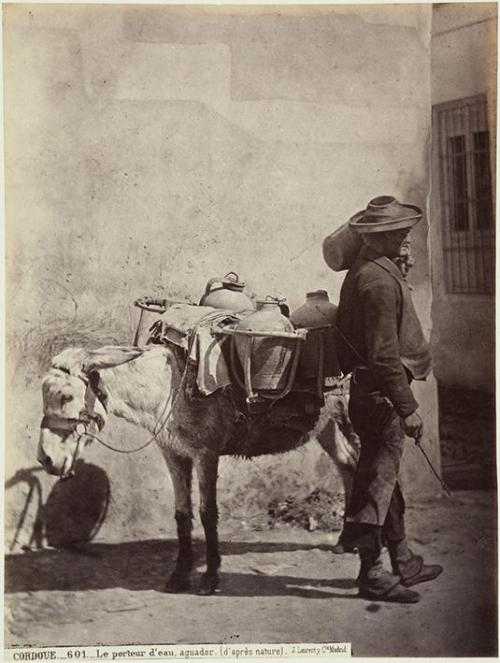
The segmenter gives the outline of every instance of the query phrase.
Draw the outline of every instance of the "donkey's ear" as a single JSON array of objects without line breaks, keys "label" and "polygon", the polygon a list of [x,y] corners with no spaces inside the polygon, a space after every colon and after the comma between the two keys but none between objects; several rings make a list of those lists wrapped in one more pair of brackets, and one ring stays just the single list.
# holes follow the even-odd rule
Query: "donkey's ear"
[{"label": "donkey's ear", "polygon": [[138,347],[122,346],[105,346],[96,350],[89,352],[84,363],[84,371],[88,374],[93,371],[117,366],[133,360],[137,358],[143,354],[144,350]]},{"label": "donkey's ear", "polygon": [[51,364],[52,368],[56,368],[72,375],[80,376],[82,372],[82,366],[88,353],[82,348],[67,348],[52,359]]}]

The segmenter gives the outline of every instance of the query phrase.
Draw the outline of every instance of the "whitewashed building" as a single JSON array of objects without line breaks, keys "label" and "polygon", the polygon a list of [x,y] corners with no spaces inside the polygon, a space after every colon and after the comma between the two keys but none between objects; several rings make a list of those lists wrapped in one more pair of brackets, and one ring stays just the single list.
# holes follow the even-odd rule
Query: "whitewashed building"
[{"label": "whitewashed building", "polygon": [[445,385],[489,391],[494,389],[495,361],[494,296],[495,274],[495,198],[494,194],[496,101],[496,4],[440,4],[433,7],[431,61],[432,139],[431,217],[432,315],[432,332],[436,378]]}]

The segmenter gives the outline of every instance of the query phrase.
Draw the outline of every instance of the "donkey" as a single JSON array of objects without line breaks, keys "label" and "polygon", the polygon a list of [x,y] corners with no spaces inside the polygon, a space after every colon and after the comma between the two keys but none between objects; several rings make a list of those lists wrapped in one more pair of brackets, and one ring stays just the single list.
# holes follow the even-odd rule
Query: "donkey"
[{"label": "donkey", "polygon": [[[42,382],[44,415],[42,420],[37,456],[46,471],[65,479],[72,476],[76,461],[83,449],[103,427],[110,413],[148,430],[154,437],[164,456],[173,483],[178,542],[178,554],[174,568],[166,583],[165,592],[181,592],[188,588],[193,563],[191,482],[193,465],[197,475],[200,499],[199,512],[205,535],[206,567],[198,593],[204,595],[211,595],[218,586],[218,572],[221,561],[218,544],[216,488],[219,456],[226,455],[245,457],[286,451],[313,439],[317,439],[340,471],[346,494],[349,490],[358,450],[356,437],[350,426],[343,399],[328,395],[313,429],[294,441],[284,436],[269,436],[256,448],[241,432],[236,405],[223,389],[207,397],[195,399],[190,397],[184,383],[187,373],[185,358],[175,346],[151,345],[144,348],[107,346],[91,351],[69,347],[53,359],[51,367]],[[344,433],[339,435],[339,424]]]}]

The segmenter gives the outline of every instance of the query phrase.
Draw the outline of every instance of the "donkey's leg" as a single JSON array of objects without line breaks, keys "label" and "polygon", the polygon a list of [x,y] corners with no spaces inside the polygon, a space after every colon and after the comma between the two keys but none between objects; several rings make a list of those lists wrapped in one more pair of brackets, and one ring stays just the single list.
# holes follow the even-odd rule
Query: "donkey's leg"
[{"label": "donkey's leg", "polygon": [[[329,395],[325,408],[326,417],[321,419],[315,432],[319,443],[333,461],[341,477],[344,491],[344,513],[347,507],[351,494],[354,476],[360,449],[359,439],[355,432],[349,419],[347,397]],[[334,548],[334,552],[341,553],[351,549],[344,537],[342,530],[337,544]]]},{"label": "donkey's leg", "polygon": [[337,399],[335,411],[335,421],[338,427],[345,438],[350,456],[349,463],[357,464],[361,448],[359,438],[355,431],[349,416],[348,407],[348,396],[342,396]]},{"label": "donkey's leg", "polygon": [[333,461],[341,477],[344,491],[345,501],[347,503],[349,499],[351,491],[353,478],[357,460],[357,448],[343,434],[339,429],[334,421],[330,420],[322,430],[316,432],[316,437],[320,445]]},{"label": "donkey's leg", "polygon": [[217,526],[218,516],[216,489],[218,466],[218,456],[212,452],[204,452],[199,454],[195,460],[195,465],[199,483],[200,517],[204,528],[206,548],[206,559],[207,567],[202,579],[198,594],[209,595],[213,594],[218,585],[218,572],[221,562],[219,551]]},{"label": "donkey's leg", "polygon": [[193,563],[192,540],[192,511],[191,494],[192,460],[186,457],[182,457],[167,449],[162,449],[170,474],[174,490],[175,502],[175,518],[177,525],[178,547],[178,554],[175,567],[166,584],[165,591],[173,593],[183,591],[189,587],[189,578]]},{"label": "donkey's leg", "polygon": [[343,467],[343,477],[346,507],[351,494],[354,475],[361,450],[359,438],[354,429],[348,413],[348,396],[342,396],[338,399],[335,422],[341,434],[337,436],[339,438],[336,446],[340,463]]}]

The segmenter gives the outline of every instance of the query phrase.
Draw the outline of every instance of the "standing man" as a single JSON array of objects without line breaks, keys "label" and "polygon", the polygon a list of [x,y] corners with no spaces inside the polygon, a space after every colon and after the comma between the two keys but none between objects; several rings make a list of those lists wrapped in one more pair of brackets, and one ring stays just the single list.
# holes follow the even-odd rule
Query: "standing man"
[{"label": "standing man", "polygon": [[[405,503],[398,480],[399,467],[406,435],[418,441],[422,437],[423,425],[410,385],[413,379],[425,379],[431,370],[431,357],[405,280],[394,262],[411,229],[422,218],[422,210],[413,205],[401,204],[391,196],[380,196],[370,201],[366,209],[353,216],[349,222],[351,229],[362,236],[363,246],[342,285],[336,326],[338,350],[342,372],[352,373],[349,412],[353,426],[360,438],[361,450],[346,516],[342,540],[359,551],[361,566],[358,582],[360,596],[374,600],[413,603],[419,601],[420,595],[407,587],[436,578],[442,571],[442,566],[426,564],[407,547],[404,520]],[[381,559],[382,545],[387,545],[392,565],[392,573],[384,569]]]}]

